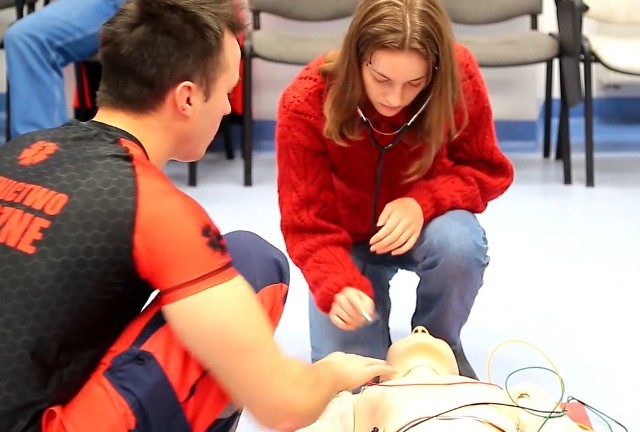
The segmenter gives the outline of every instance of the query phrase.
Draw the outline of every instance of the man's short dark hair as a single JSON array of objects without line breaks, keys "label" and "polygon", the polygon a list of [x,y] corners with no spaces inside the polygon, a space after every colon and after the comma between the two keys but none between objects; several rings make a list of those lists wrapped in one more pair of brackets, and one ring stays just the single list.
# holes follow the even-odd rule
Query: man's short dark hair
[{"label": "man's short dark hair", "polygon": [[98,105],[135,112],[147,112],[157,108],[171,88],[182,81],[188,80],[203,86],[206,97],[209,93],[209,85],[221,65],[224,35],[227,30],[236,35],[245,28],[240,20],[241,6],[232,0],[127,0],[120,9],[102,28],[100,42],[100,57],[102,64],[102,74],[98,98]]}]

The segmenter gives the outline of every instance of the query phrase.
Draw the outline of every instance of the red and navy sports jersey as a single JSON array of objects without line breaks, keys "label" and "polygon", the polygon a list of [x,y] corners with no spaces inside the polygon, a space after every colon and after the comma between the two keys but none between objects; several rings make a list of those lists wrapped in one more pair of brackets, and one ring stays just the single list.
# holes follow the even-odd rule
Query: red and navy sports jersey
[{"label": "red and navy sports jersey", "polygon": [[151,164],[142,145],[125,131],[97,122],[74,122],[57,128],[26,134],[0,148],[0,432],[22,432],[39,430],[40,417],[46,407],[67,402],[74,396],[120,333],[138,314],[153,291],[157,289],[164,305],[230,279],[236,275],[220,233],[201,206],[171,184],[163,172]]}]

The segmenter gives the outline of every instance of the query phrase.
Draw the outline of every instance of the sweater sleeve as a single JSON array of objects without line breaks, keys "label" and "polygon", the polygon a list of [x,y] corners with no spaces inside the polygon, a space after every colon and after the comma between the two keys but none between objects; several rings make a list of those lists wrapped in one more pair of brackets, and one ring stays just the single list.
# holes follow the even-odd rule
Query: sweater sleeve
[{"label": "sweater sleeve", "polygon": [[307,282],[319,309],[327,314],[330,310],[334,296],[347,286],[359,289],[373,298],[371,283],[360,272],[350,255],[352,243],[350,235],[341,227],[331,173],[331,167],[325,140],[321,130],[324,122],[321,97],[317,94],[302,96],[293,93],[295,88],[286,90],[281,98],[277,116],[276,135],[277,183],[279,204],[281,213],[281,227],[288,252],[294,264],[300,268]]},{"label": "sweater sleeve", "polygon": [[415,199],[422,207],[426,223],[451,209],[462,209],[477,213],[484,211],[490,201],[505,192],[514,179],[513,166],[498,146],[488,93],[479,68],[471,53],[465,49],[459,48],[461,63],[461,90],[466,106],[468,115],[467,124],[448,145],[443,148],[435,158],[431,169],[424,178],[413,184],[406,195]]}]

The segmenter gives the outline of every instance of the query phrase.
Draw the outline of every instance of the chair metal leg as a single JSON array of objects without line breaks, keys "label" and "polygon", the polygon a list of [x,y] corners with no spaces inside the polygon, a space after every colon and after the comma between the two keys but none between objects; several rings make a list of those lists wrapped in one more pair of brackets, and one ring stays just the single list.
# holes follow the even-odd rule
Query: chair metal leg
[{"label": "chair metal leg", "polygon": [[556,157],[556,159],[561,158],[563,163],[563,172],[564,184],[568,185],[572,184],[571,154],[570,141],[570,135],[569,112],[570,107],[567,97],[565,75],[562,62],[560,62],[560,101],[561,105],[558,132],[558,147]]},{"label": "chair metal leg", "polygon": [[562,156],[563,166],[563,172],[564,184],[568,185],[572,184],[571,154],[570,143],[569,106],[563,101],[561,106],[559,130],[558,137]]},{"label": "chair metal leg", "polygon": [[231,122],[228,115],[222,118],[221,126],[222,130],[225,149],[226,159],[230,160],[234,159],[234,154],[233,141],[231,133]]},{"label": "chair metal leg", "polygon": [[[559,83],[560,91],[560,106],[559,121],[557,133],[556,151],[555,158],[556,161],[563,161],[564,164],[568,160],[570,165],[571,156],[570,151],[569,115],[569,108],[570,108],[566,99],[566,91],[565,74],[563,70],[563,65],[562,61],[559,61],[560,77]],[[564,173],[565,184],[571,184],[571,169],[569,165],[568,174],[565,166],[565,175]],[[567,158],[564,157],[567,151],[569,154]]]},{"label": "chair metal leg", "polygon": [[242,151],[244,166],[244,186],[252,186],[252,161],[253,143],[252,128],[253,124],[252,109],[252,69],[250,52],[251,48],[245,40],[245,50],[248,50],[249,55],[245,55],[244,67],[243,90],[243,122]]},{"label": "chair metal leg", "polygon": [[85,92],[85,74],[86,70],[84,67],[82,62],[78,62],[74,64],[74,68],[76,81],[76,95],[78,103],[77,109],[75,114],[77,119],[84,122],[84,121],[88,120],[89,115],[88,111],[88,107],[86,103],[87,94]]},{"label": "chair metal leg", "polygon": [[593,109],[592,86],[592,61],[591,54],[588,52],[584,59],[584,86],[585,98],[584,102],[585,138],[586,177],[586,187],[594,187],[594,148],[593,125]]},{"label": "chair metal leg", "polygon": [[551,138],[551,127],[552,105],[552,94],[553,72],[553,60],[549,60],[546,64],[546,85],[545,98],[544,121],[543,155],[544,158],[550,158]]},{"label": "chair metal leg", "polygon": [[6,82],[6,108],[5,114],[6,112],[5,123],[5,143],[10,141],[11,137],[11,132],[10,128],[11,124],[10,111],[10,100],[9,81],[7,77]]},{"label": "chair metal leg", "polygon": [[197,163],[199,162],[189,162],[188,165],[188,185],[193,187],[197,186]]}]

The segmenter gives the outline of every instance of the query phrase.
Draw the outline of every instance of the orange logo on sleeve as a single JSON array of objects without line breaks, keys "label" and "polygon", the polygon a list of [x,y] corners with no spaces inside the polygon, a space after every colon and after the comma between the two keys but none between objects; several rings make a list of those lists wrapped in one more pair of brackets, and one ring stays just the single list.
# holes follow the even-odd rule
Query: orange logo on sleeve
[{"label": "orange logo on sleeve", "polygon": [[59,147],[55,143],[44,141],[38,141],[22,151],[18,157],[18,161],[20,165],[27,166],[34,165],[42,162],[47,159],[56,152]]}]

